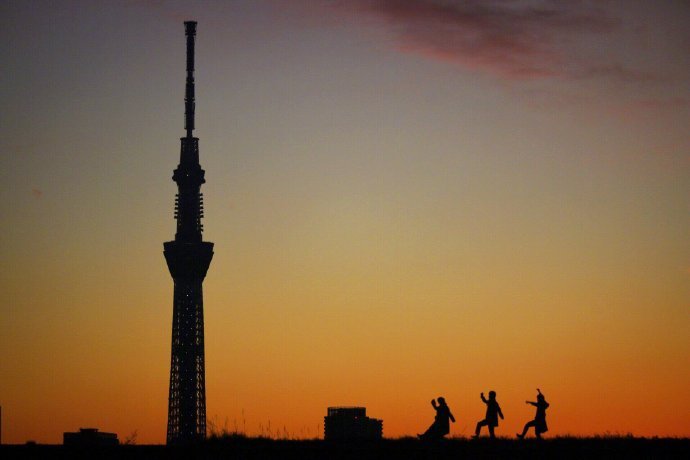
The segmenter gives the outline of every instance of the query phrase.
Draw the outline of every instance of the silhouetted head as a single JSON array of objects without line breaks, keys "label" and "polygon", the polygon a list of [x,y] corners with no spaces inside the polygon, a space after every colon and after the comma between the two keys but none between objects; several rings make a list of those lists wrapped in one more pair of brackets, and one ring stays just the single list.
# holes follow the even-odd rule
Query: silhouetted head
[{"label": "silhouetted head", "polygon": [[538,401],[544,401],[545,399],[544,397],[540,392],[537,396]]},{"label": "silhouetted head", "polygon": [[444,405],[446,404],[444,397],[438,397],[437,400],[439,404]]},{"label": "silhouetted head", "polygon": [[494,391],[490,391],[489,394],[489,399],[495,399],[496,395],[496,392]]}]

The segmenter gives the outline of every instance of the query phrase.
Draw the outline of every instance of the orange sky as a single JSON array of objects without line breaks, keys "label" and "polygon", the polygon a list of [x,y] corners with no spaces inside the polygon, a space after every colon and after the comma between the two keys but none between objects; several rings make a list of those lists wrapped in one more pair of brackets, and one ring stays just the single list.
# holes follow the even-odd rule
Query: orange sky
[{"label": "orange sky", "polygon": [[[165,441],[173,286],[162,255],[162,243],[174,237],[172,173],[183,133],[184,19],[197,19],[197,125],[205,183],[205,239],[217,245],[205,284],[207,416],[211,424],[256,434],[286,430],[292,438],[321,435],[328,405],[364,405],[370,416],[384,419],[384,436],[415,435],[434,420],[430,399],[444,395],[457,420],[450,434],[468,436],[485,412],[478,393],[495,390],[506,417],[496,433],[511,436],[534,415],[535,387],[541,388],[549,402],[549,435],[604,433],[690,437],[690,192],[688,5],[611,2],[602,7],[554,5],[558,24],[541,24],[491,2],[489,10],[451,3],[477,21],[465,24],[479,37],[497,30],[525,53],[509,52],[496,41],[471,48],[455,31],[460,24],[419,0],[417,13],[381,8],[356,0],[342,11],[307,1],[290,8],[278,2],[115,4],[18,2],[3,6],[2,51],[8,69],[1,78],[0,242],[0,400],[4,443],[61,443],[63,432],[91,426],[126,437],[136,430],[139,444]],[[443,23],[452,47],[440,50],[432,34]],[[539,43],[514,39],[539,29]]]}]

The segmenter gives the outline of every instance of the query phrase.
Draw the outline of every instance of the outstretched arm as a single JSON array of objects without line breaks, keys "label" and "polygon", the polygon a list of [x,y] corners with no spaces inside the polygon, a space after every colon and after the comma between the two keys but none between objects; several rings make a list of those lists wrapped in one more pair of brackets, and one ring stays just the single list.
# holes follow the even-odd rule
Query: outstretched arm
[{"label": "outstretched arm", "polygon": [[501,410],[500,406],[498,406],[498,414],[502,420],[503,418],[504,420],[504,417]]},{"label": "outstretched arm", "polygon": [[487,403],[487,399],[484,396],[483,391],[480,395],[481,398],[484,403]]},{"label": "outstretched arm", "polygon": [[431,404],[435,410],[437,407],[436,400],[434,399],[432,399],[431,402]]},{"label": "outstretched arm", "polygon": [[535,406],[539,405],[535,402],[527,401],[525,401],[527,405],[528,404],[531,405]]},{"label": "outstretched arm", "polygon": [[448,413],[450,420],[454,423],[455,423],[455,419],[453,415],[450,411],[450,409]]}]

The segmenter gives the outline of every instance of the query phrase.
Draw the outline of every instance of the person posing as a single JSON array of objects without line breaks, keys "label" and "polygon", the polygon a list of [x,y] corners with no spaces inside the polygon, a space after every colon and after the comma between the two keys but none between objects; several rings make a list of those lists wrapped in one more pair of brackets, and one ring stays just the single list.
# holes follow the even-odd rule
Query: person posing
[{"label": "person posing", "polygon": [[523,429],[522,433],[518,433],[516,437],[523,439],[530,427],[534,427],[535,434],[538,439],[541,439],[541,434],[549,430],[546,421],[546,410],[549,406],[549,405],[541,391],[537,388],[538,393],[536,402],[526,401],[527,404],[535,406],[537,408],[535,418],[531,421],[526,423]]},{"label": "person posing", "polygon": [[436,412],[435,419],[433,423],[425,433],[418,435],[419,439],[426,439],[433,440],[442,438],[450,432],[450,420],[455,424],[455,419],[443,397],[437,397],[438,403],[432,399],[431,403]]},{"label": "person posing", "polygon": [[495,438],[494,430],[498,425],[498,417],[504,419],[501,409],[496,399],[496,391],[490,391],[488,401],[484,396],[483,391],[480,396],[482,400],[487,406],[485,419],[477,423],[474,438],[478,438],[482,427],[487,425],[489,432],[490,438]]}]

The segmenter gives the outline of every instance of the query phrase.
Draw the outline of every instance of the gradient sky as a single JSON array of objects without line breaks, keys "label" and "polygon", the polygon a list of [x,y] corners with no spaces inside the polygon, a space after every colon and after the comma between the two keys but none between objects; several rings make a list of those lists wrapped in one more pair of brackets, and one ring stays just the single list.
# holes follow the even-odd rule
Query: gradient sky
[{"label": "gradient sky", "polygon": [[217,245],[205,286],[207,408],[209,423],[255,434],[280,431],[299,438],[320,435],[327,405],[365,405],[370,415],[384,420],[384,434],[391,437],[421,433],[433,419],[430,398],[444,395],[458,420],[451,434],[468,435],[485,410],[478,393],[496,390],[506,418],[496,433],[512,436],[535,412],[525,404],[540,386],[549,401],[549,435],[607,433],[690,437],[690,33],[689,1],[423,0],[393,1],[71,2],[5,1],[0,2],[0,153],[0,404],[3,410],[3,443],[62,442],[62,432],[92,425],[125,437],[137,429],[139,443],[165,442],[173,287],[162,253],[162,243],[174,237],[172,173],[179,158],[179,137],[183,136],[184,20],[197,20],[197,125],[205,183],[205,238]]}]

